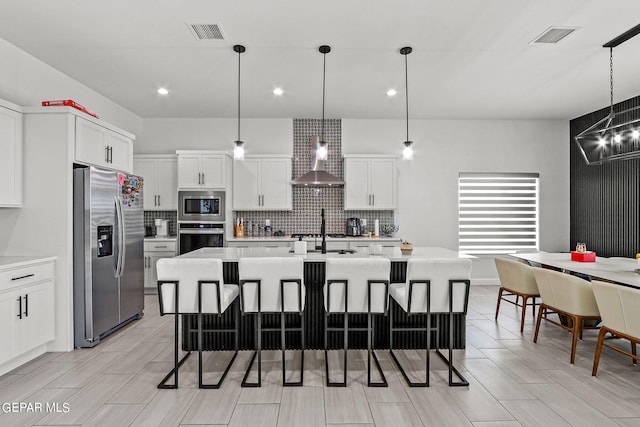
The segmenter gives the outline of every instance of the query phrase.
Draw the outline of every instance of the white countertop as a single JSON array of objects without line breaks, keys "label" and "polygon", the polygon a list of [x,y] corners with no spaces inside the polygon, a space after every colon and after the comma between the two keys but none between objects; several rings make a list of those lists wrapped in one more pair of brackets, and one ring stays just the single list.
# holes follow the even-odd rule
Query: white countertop
[{"label": "white countertop", "polygon": [[0,271],[7,269],[13,269],[13,268],[26,266],[43,262],[55,261],[58,257],[52,256],[0,256]]},{"label": "white countertop", "polygon": [[[364,236],[356,237],[352,236],[340,237],[329,237],[327,235],[326,240],[334,242],[356,242],[360,241],[365,242],[399,242],[402,240],[398,237],[372,237]],[[227,241],[242,242],[249,242],[253,241],[258,242],[265,242],[284,241],[288,242],[297,241],[299,238],[294,238],[289,235],[283,236],[257,237],[231,237],[227,239]],[[304,237],[302,241],[320,241],[321,237],[316,238],[312,237]]]},{"label": "white countertop", "polygon": [[401,251],[399,247],[382,247],[382,255],[371,255],[368,248],[359,248],[357,252],[353,254],[342,254],[335,252],[324,254],[317,252],[310,252],[306,254],[295,254],[290,252],[290,248],[284,247],[278,247],[274,248],[266,247],[234,248],[212,248],[206,247],[181,255],[182,258],[216,258],[220,259],[224,262],[234,262],[243,257],[299,257],[308,262],[322,262],[329,258],[343,257],[348,258],[366,258],[374,256],[379,256],[388,258],[392,261],[406,261],[411,258],[425,257],[432,258],[475,258],[475,257],[464,253],[438,247],[415,247],[411,255],[402,255]]}]

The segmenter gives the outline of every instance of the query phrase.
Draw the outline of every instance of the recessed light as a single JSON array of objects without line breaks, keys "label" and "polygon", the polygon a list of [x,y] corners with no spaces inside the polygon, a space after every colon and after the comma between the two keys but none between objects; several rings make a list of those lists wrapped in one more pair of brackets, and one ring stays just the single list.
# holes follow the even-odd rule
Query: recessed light
[{"label": "recessed light", "polygon": [[277,86],[274,90],[273,88],[273,94],[278,96],[283,95],[284,92],[282,88],[278,87]]},{"label": "recessed light", "polygon": [[168,95],[169,91],[166,88],[162,87],[157,90],[157,92],[158,94],[163,95]]},{"label": "recessed light", "polygon": [[398,92],[394,89],[390,89],[386,92],[387,96],[395,96],[397,93]]}]

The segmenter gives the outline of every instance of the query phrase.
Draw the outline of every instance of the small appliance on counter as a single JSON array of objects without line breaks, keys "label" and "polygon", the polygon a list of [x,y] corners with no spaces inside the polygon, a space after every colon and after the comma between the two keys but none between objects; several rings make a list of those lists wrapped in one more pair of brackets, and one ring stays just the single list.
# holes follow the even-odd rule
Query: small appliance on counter
[{"label": "small appliance on counter", "polygon": [[169,221],[167,220],[159,219],[155,219],[156,235],[158,237],[167,237],[169,234]]},{"label": "small appliance on counter", "polygon": [[346,224],[346,235],[349,236],[361,236],[362,234],[362,224],[360,219],[359,218],[351,217],[353,218],[348,218]]}]

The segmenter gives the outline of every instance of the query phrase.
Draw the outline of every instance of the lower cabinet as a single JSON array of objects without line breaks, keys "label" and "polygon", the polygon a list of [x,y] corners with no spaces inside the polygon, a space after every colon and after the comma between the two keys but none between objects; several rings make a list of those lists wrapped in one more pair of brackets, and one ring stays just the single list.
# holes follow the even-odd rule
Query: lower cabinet
[{"label": "lower cabinet", "polygon": [[176,256],[176,240],[163,239],[163,240],[150,239],[144,241],[144,266],[145,270],[144,279],[144,283],[145,293],[150,294],[157,293],[157,272],[156,267],[157,261],[163,258],[172,258]]},{"label": "lower cabinet", "polygon": [[[4,364],[54,339],[54,260],[41,264],[12,268],[8,267],[0,270],[0,338],[3,342],[0,346],[0,375],[12,367],[4,368]],[[29,360],[21,360],[21,364]]]}]

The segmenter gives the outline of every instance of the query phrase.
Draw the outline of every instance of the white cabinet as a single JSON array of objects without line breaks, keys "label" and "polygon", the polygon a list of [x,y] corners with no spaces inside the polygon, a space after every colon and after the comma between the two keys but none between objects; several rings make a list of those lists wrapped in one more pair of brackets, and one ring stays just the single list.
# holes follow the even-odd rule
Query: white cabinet
[{"label": "white cabinet", "polygon": [[76,117],[75,161],[127,172],[132,172],[133,148],[133,139],[128,136],[120,134],[100,125],[80,117]]},{"label": "white cabinet", "polygon": [[145,268],[144,281],[145,293],[157,293],[157,275],[156,264],[159,259],[166,258],[172,258],[176,256],[176,239],[153,239],[145,239],[144,244],[144,270]]},{"label": "white cabinet", "polygon": [[223,154],[191,154],[185,151],[178,151],[178,187],[182,189],[197,188],[195,189],[210,188],[217,189],[226,187],[226,166],[227,156]]},{"label": "white cabinet", "polygon": [[396,159],[391,157],[355,156],[353,157],[345,157],[344,164],[345,187],[344,192],[344,210],[388,210],[396,208]]},{"label": "white cabinet", "polygon": [[135,155],[133,168],[134,174],[144,177],[144,210],[177,210],[177,159],[175,155]]},{"label": "white cabinet", "polygon": [[[0,269],[0,338],[3,343],[0,347],[0,367],[7,362],[24,354],[54,339],[54,260],[18,266]],[[0,368],[0,374],[6,369]]]},{"label": "white cabinet", "polygon": [[0,184],[0,207],[21,207],[22,201],[22,149],[23,145],[22,134],[22,116],[18,106],[0,100],[0,154]]},{"label": "white cabinet", "polygon": [[291,158],[249,158],[239,161],[234,161],[233,174],[233,209],[254,211],[265,210],[292,210],[291,167]]}]

